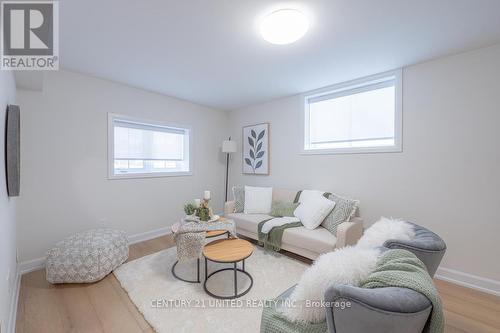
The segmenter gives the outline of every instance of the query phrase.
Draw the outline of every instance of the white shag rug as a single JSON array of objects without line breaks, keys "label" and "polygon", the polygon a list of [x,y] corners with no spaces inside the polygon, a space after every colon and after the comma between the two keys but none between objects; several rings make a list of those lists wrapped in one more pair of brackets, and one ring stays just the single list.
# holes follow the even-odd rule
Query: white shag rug
[{"label": "white shag rug", "polygon": [[[176,259],[176,249],[175,247],[126,263],[113,272],[135,305],[152,327],[159,333],[182,332],[228,332],[249,333],[259,332],[262,309],[262,301],[274,298],[298,282],[302,274],[309,265],[283,255],[264,251],[256,246],[253,253],[245,262],[245,269],[253,276],[254,284],[249,293],[235,300],[217,300],[207,295],[203,289],[204,271],[204,260],[201,260],[200,272],[202,283],[188,283],[175,279],[171,273],[171,268]],[[233,271],[225,271],[210,278],[207,286],[210,291],[218,294],[229,295],[234,291]],[[176,272],[184,278],[191,279],[195,277],[196,261],[176,265]],[[249,284],[249,280],[244,274],[238,274],[238,286],[241,293]],[[220,264],[209,262],[209,273],[223,267],[232,267],[232,264]],[[237,265],[241,269],[241,262]]]}]

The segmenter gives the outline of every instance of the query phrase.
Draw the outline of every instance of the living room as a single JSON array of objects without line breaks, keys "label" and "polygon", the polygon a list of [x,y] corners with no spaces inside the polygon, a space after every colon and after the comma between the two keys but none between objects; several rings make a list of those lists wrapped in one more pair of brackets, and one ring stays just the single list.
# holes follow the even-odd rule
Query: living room
[{"label": "living room", "polygon": [[493,208],[500,204],[500,153],[497,149],[500,95],[500,3],[496,1],[289,1],[71,1],[3,1],[0,106],[2,122],[0,188],[0,332],[319,332],[342,333],[369,332],[500,332],[500,273],[498,241],[500,226]]}]

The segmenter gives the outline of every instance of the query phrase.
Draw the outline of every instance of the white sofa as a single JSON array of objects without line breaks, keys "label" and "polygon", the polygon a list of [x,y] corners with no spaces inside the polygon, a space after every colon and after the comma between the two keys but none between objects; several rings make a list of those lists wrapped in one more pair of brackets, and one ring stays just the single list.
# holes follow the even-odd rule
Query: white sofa
[{"label": "white sofa", "polygon": [[[310,230],[303,227],[289,228],[284,231],[282,241],[282,249],[287,251],[292,252],[313,260],[322,254],[347,245],[354,245],[359,239],[363,232],[363,220],[356,216],[349,221],[343,222],[338,226],[336,236],[329,231],[321,226],[313,230]],[[253,239],[258,240],[258,233],[257,228],[259,223],[273,217],[263,214],[254,214],[234,213],[235,205],[235,201],[229,201],[225,203],[224,211],[225,217],[235,220],[237,233],[243,236]],[[279,189],[273,189],[273,201],[284,201],[293,202],[298,191]]]}]

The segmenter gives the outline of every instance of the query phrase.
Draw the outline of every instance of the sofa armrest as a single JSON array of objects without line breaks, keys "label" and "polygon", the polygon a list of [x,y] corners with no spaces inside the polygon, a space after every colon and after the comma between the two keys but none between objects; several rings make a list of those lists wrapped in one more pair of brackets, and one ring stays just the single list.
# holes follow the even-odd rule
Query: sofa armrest
[{"label": "sofa armrest", "polygon": [[432,278],[434,276],[446,251],[446,245],[443,239],[431,231],[423,227],[410,222],[407,222],[414,226],[415,236],[412,240],[403,240],[391,239],[386,241],[383,246],[389,249],[402,249],[410,251],[414,254],[425,264],[430,275]]},{"label": "sofa armrest", "polygon": [[421,333],[431,312],[432,304],[424,295],[410,289],[389,287],[389,288],[366,289],[345,285],[332,285],[325,293],[324,298],[327,303],[326,314],[328,329],[329,333],[358,332],[385,333],[390,332],[402,332]]},{"label": "sofa armrest", "polygon": [[226,215],[234,213],[235,207],[235,201],[226,201],[224,205],[224,215]]},{"label": "sofa armrest", "polygon": [[350,221],[339,224],[337,228],[337,240],[336,247],[340,248],[344,247],[348,245],[355,245],[362,235],[363,231],[363,220],[359,217],[354,217]]}]

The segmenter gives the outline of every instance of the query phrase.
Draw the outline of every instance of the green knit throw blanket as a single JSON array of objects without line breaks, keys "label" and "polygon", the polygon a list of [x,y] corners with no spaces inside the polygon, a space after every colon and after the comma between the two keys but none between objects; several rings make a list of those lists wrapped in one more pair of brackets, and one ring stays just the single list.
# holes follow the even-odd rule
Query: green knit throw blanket
[{"label": "green knit throw blanket", "polygon": [[263,246],[265,249],[275,251],[280,251],[281,249],[282,236],[284,231],[289,228],[298,227],[302,226],[302,222],[296,222],[287,224],[280,226],[273,227],[267,234],[262,232],[262,228],[265,223],[271,219],[266,219],[268,220],[263,221],[258,224],[258,237],[259,245]]},{"label": "green knit throw blanket", "polygon": [[371,288],[398,287],[411,289],[424,295],[431,301],[433,307],[430,318],[425,327],[424,332],[429,333],[444,333],[444,319],[441,300],[431,278],[428,273],[425,265],[412,253],[405,250],[395,250],[390,250],[382,254],[377,263],[376,268],[365,281],[361,284],[361,288]]},{"label": "green knit throw blanket", "polygon": [[327,325],[326,321],[318,323],[296,322],[292,322],[282,314],[281,308],[283,305],[283,300],[279,300],[276,306],[273,301],[269,306],[265,307],[262,314],[260,330],[261,333],[327,333]]},{"label": "green knit throw blanket", "polygon": [[[299,227],[303,224],[300,222],[291,223],[280,226],[273,227],[267,234],[261,232],[262,226],[271,219],[266,219],[268,220],[263,221],[258,224],[258,239],[259,245],[264,247],[265,249],[275,251],[280,251],[281,249],[282,237],[285,230],[289,228]],[[293,203],[298,203],[302,192],[302,190],[297,192]],[[330,192],[326,192],[322,194],[326,199],[332,194]]]}]

